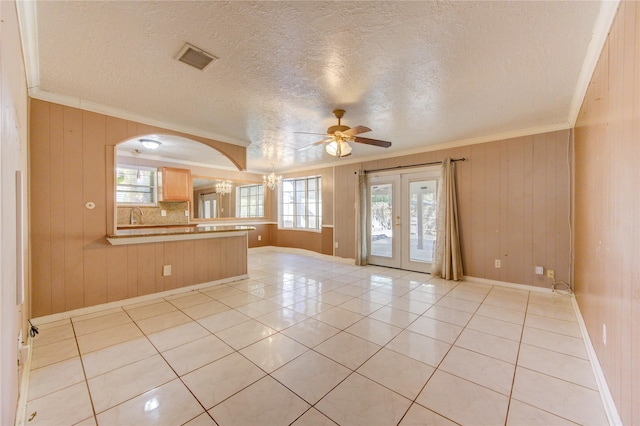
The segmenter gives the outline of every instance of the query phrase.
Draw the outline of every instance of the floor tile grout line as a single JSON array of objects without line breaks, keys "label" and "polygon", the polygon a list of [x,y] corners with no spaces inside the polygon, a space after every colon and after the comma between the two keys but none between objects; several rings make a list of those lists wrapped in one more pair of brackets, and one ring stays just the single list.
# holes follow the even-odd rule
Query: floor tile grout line
[{"label": "floor tile grout line", "polygon": [[524,326],[525,321],[526,323],[526,318],[529,305],[529,301],[531,297],[530,291],[527,297],[527,304],[525,308],[525,319],[523,323],[518,344],[518,349],[516,355],[514,371],[511,384],[511,389],[508,400],[507,406],[507,410],[504,424],[506,425],[509,418],[510,411],[511,407],[511,402],[513,395],[517,371],[518,370],[519,362],[520,352],[522,348],[522,339],[525,331]]},{"label": "floor tile grout line", "polygon": [[[123,404],[148,392],[154,390],[171,382],[175,380],[179,380],[182,384],[193,397],[199,405],[203,408],[204,412],[208,414],[207,410],[193,393],[189,387],[185,384],[181,377],[159,349],[153,342],[145,332],[136,324],[136,325],[142,333],[147,340],[153,347],[157,352],[157,353],[163,360],[175,375],[176,377],[168,381],[153,387],[153,388],[145,391],[117,404],[112,407],[109,407],[106,411],[116,407]],[[198,417],[201,413],[195,417]]]},{"label": "floor tile grout line", "polygon": [[[402,327],[398,327],[397,325],[384,322],[388,325],[396,327],[401,328],[403,331],[408,329],[408,327],[421,317],[430,318],[423,315],[435,306],[440,306],[448,309],[452,309],[457,311],[457,309],[448,307],[446,306],[438,305],[438,304],[442,299],[444,297],[450,293],[455,287],[453,287],[447,291],[448,292],[443,295],[436,295],[438,296],[438,300],[430,305],[425,311],[420,314],[416,314],[416,315],[415,319],[410,322]],[[449,344],[449,348],[447,352],[443,357],[431,376],[428,378],[427,382],[431,379],[432,375],[439,369],[443,361],[446,357],[459,338],[462,332],[468,328],[468,325],[471,320],[475,315],[479,315],[482,316],[482,314],[478,314],[477,310],[482,306],[483,306],[483,303],[481,303],[464,326],[461,331],[456,338],[452,343],[446,343]],[[385,345],[381,345],[381,348],[373,354],[359,366],[354,370],[349,369],[351,372],[343,381],[352,376],[353,372],[357,373],[361,376],[366,377],[357,371],[357,368],[359,368],[370,359],[382,350],[382,348],[386,347],[386,345],[387,344],[395,338],[395,337],[385,344]],[[397,299],[397,297],[394,298],[392,298],[389,302],[381,304],[381,306],[375,310],[365,315],[356,322],[358,322],[365,318],[372,318],[371,315],[372,315],[376,312],[384,307],[388,307],[388,306],[392,309],[396,309],[389,306],[391,304],[393,300]],[[522,341],[524,330],[524,324],[517,324],[521,326],[520,338],[518,342],[518,355],[517,355],[519,358],[521,346],[525,343]],[[535,370],[527,369],[537,373],[545,375],[554,378],[558,380],[562,380],[574,385],[581,386],[581,385],[565,380],[559,378],[552,375],[540,372],[539,372]],[[362,298],[362,296],[368,295],[372,293],[376,289],[371,289],[366,292],[360,295],[351,298]],[[345,330],[348,328],[352,326],[354,324],[352,324],[339,329],[339,333],[343,331],[349,334],[353,334]],[[190,318],[193,322],[197,322],[198,321],[188,315],[180,308],[172,304],[175,307]],[[396,392],[391,389],[388,388],[384,385],[375,381],[375,380],[367,378],[368,380],[371,380],[381,386],[393,392]],[[287,327],[283,329],[279,330],[275,330],[276,333],[281,333],[288,328],[293,326],[296,324],[292,324]],[[453,323],[449,323],[446,321],[440,321],[442,320],[436,318],[432,318],[433,320],[438,321],[449,324],[453,324],[457,326],[460,326],[457,324]],[[560,336],[564,338],[576,338],[574,337],[569,335],[556,333]],[[77,338],[77,335],[75,335],[75,326],[74,329],[74,334],[76,341],[76,345],[79,353],[79,346]],[[317,352],[316,352],[314,348],[317,347],[320,343],[319,344],[315,346],[312,348],[307,349],[304,353],[306,353],[313,350],[314,352],[319,353]],[[257,319],[260,315],[258,317],[254,317],[248,316],[249,318],[254,320],[260,323],[262,322],[261,321]],[[86,376],[86,372],[84,369],[84,363],[83,366],[83,371],[85,379],[85,383],[86,381],[88,384],[88,380]],[[242,306],[246,306],[246,303],[245,305],[241,305],[234,308],[232,307],[229,308],[235,310],[240,313],[244,313],[243,312],[237,311],[237,308]],[[513,385],[515,378],[515,372],[514,375],[514,379],[512,379],[511,393],[512,395],[513,389]],[[500,321],[504,321],[504,320],[497,318],[487,317],[489,318]],[[365,299],[361,299],[369,302],[374,303],[378,303],[371,300]],[[268,298],[266,297],[262,297],[258,296],[262,300],[268,300]],[[296,357],[288,361],[290,362],[302,355],[304,354],[301,354]],[[409,293],[414,289],[412,289],[402,294],[405,295]],[[320,298],[321,294],[322,293],[320,293],[313,297],[315,297]],[[562,319],[557,318],[552,318],[561,321],[567,321]],[[553,332],[548,330],[543,329],[539,329],[546,332]],[[207,329],[207,333],[211,334],[216,335],[213,333]],[[147,334],[143,332],[143,334],[148,340],[148,336]],[[368,341],[377,345],[377,343],[376,342],[372,342],[367,339],[363,339]],[[531,303],[532,302],[528,301],[526,310],[527,308],[528,310],[529,303]],[[171,304],[172,303],[168,300],[164,299],[164,301],[165,301]],[[240,353],[238,352],[243,349],[241,349],[235,350],[234,348],[234,351]],[[353,285],[346,283],[342,283],[344,287],[344,285]],[[272,328],[267,324],[261,323],[270,328]],[[541,347],[541,349],[550,350],[552,349],[550,349]],[[353,336],[355,336],[361,339],[362,339],[362,337],[355,335]],[[135,325],[139,328],[139,327],[136,322],[134,320],[133,322],[137,324]],[[593,389],[586,387],[585,386],[586,389],[593,390]],[[330,338],[325,339],[325,341],[329,339],[334,336],[328,337]],[[420,392],[424,389],[424,385],[422,389],[418,394],[419,396]],[[153,343],[152,344],[157,351],[157,349]],[[82,355],[80,355],[80,358],[82,362]],[[267,375],[271,376],[271,373],[267,373]],[[327,393],[327,394],[331,392],[335,387]],[[530,297],[530,291],[527,296]],[[566,354],[563,355],[571,356],[572,355]],[[527,313],[525,310],[525,318]],[[162,355],[158,350],[158,352],[162,357]],[[530,405],[530,404],[523,402],[525,404]],[[509,412],[509,408],[508,407],[507,413]],[[403,416],[403,418],[406,414],[406,411]],[[238,290],[244,291],[246,291],[242,289]],[[415,398],[414,400],[412,403],[415,403]],[[94,418],[95,416],[95,409],[94,411]],[[488,295],[485,295],[485,300],[487,296]],[[334,307],[336,306],[334,305],[330,305]],[[359,312],[358,315],[362,315]],[[526,370],[525,366],[520,368],[525,368]],[[91,397],[90,391],[89,393],[90,397]],[[323,397],[323,399],[326,395],[326,393]],[[489,306],[494,306],[492,305],[486,305]],[[557,353],[564,354],[560,352],[559,352]],[[176,376],[179,377],[177,374],[176,372]],[[212,298],[214,300],[218,300],[213,298]],[[323,356],[325,355],[321,354],[319,354]],[[336,387],[340,385],[339,383]],[[459,299],[462,300],[466,300],[464,299]],[[465,311],[460,311],[463,312],[467,312]],[[413,313],[409,312],[410,313],[413,315]],[[503,337],[501,336],[496,336],[499,337]],[[310,299],[312,298],[308,298],[306,299]],[[127,311],[123,309],[125,312]],[[309,318],[305,318],[305,320],[307,319]],[[537,327],[533,327],[531,328],[535,328]],[[581,358],[575,357],[579,359]],[[516,362],[517,364],[517,360],[516,358]],[[285,365],[287,364],[283,364],[283,366]],[[518,367],[517,365],[516,363],[516,367]],[[461,378],[465,380],[467,379]],[[509,398],[511,399],[511,395]],[[410,405],[409,407],[411,407],[411,403]],[[306,413],[308,410],[304,412]],[[250,295],[250,292],[246,292],[249,293]],[[209,297],[211,296],[206,295]],[[541,410],[545,411],[544,409]],[[258,368],[260,368],[259,365]],[[269,284],[272,285],[274,284]],[[341,287],[336,287],[339,288]],[[401,297],[403,296],[398,296]],[[545,305],[540,305],[543,306]],[[266,315],[269,313],[265,314]],[[508,322],[510,321],[505,321]],[[478,331],[481,332],[483,331]],[[534,346],[536,345],[531,345]],[[166,363],[166,358],[165,361]],[[278,369],[274,370],[275,371]],[[425,385],[426,387],[426,382]]]},{"label": "floor tile grout line", "polygon": [[79,344],[75,328],[74,323],[71,319],[71,325],[76,343],[79,358],[81,363],[84,379],[84,384],[88,394],[94,419],[97,425],[98,424],[97,415],[93,398],[88,382],[89,380],[87,376],[86,369],[84,363],[83,355],[80,350]]},{"label": "floor tile grout line", "polygon": [[[440,368],[440,367],[447,356],[455,345],[455,343],[473,317],[474,313],[460,332],[454,341],[450,344],[449,348],[440,361],[437,366],[435,366],[434,370],[420,390],[419,390],[408,409],[402,417],[400,421],[404,418],[413,404],[417,404],[449,420],[456,422],[448,417],[442,413],[440,413],[429,407],[425,407],[416,400],[424,390],[429,382]],[[453,287],[444,295],[441,297],[444,297],[452,291],[458,286],[461,281],[457,281],[459,282]],[[478,384],[461,377],[458,378],[468,381],[477,385]],[[488,292],[483,299],[483,300],[487,298]],[[443,370],[442,371],[448,374],[452,374]],[[481,304],[477,307],[475,313],[481,305]],[[494,287],[493,285],[491,289]]]}]

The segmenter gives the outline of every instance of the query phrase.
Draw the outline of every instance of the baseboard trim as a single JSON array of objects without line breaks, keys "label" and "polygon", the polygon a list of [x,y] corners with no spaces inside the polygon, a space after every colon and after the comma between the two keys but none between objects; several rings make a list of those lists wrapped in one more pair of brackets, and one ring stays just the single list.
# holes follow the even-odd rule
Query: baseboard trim
[{"label": "baseboard trim", "polygon": [[513,283],[482,278],[470,276],[464,276],[464,281],[468,281],[481,283],[494,285],[504,287],[527,291],[550,294],[553,293],[552,288],[539,287],[530,285]]},{"label": "baseboard trim", "polygon": [[26,420],[28,397],[29,382],[30,376],[33,338],[32,338],[29,333],[26,346],[28,349],[28,353],[26,361],[22,366],[22,373],[19,394],[16,413],[15,422],[14,421],[15,426],[24,426]]},{"label": "baseboard trim", "polygon": [[599,362],[594,348],[577,302],[576,298],[572,296],[572,304],[577,317],[579,326],[595,378],[609,424],[612,426],[622,426],[623,424],[609,388],[603,371]]},{"label": "baseboard trim", "polygon": [[329,261],[343,263],[347,264],[354,265],[355,260],[350,258],[345,258],[333,255],[325,254],[309,250],[298,248],[276,246],[268,245],[269,246],[264,246],[249,248],[249,253],[253,252],[276,251],[286,253],[298,254],[307,256],[312,257],[321,258]]},{"label": "baseboard trim", "polygon": [[212,286],[241,280],[250,278],[248,274],[244,274],[237,276],[208,282],[150,294],[97,305],[49,315],[31,319],[31,322],[36,326],[42,324],[70,318],[72,317],[94,313],[100,311],[148,301],[160,297],[165,297],[188,292]]}]

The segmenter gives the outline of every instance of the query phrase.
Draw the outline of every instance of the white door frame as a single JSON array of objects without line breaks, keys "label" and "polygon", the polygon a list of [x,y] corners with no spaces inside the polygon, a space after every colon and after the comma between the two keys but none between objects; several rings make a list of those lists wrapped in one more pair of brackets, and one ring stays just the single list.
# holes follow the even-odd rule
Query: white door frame
[{"label": "white door frame", "polygon": [[[409,188],[411,182],[433,179],[439,181],[441,173],[439,166],[414,169],[408,169],[404,171],[397,170],[370,174],[368,181],[368,200],[367,198],[369,216],[367,222],[368,263],[375,265],[384,266],[421,272],[431,272],[431,263],[412,261],[410,257],[410,224]],[[392,251],[390,257],[371,255],[371,225],[370,221],[371,207],[371,185],[392,184]]]}]

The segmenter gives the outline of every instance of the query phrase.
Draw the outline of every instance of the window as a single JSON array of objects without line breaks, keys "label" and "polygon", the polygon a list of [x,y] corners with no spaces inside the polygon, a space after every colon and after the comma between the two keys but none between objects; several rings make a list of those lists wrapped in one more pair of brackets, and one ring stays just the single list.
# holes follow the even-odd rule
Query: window
[{"label": "window", "polygon": [[258,185],[249,185],[236,187],[236,217],[246,218],[249,217],[265,217],[264,208],[264,186],[260,184]]},{"label": "window", "polygon": [[125,167],[117,167],[116,172],[116,203],[122,205],[156,205],[157,199],[157,178],[156,180],[157,171],[155,168],[139,167]]},{"label": "window", "polygon": [[308,178],[288,179],[283,180],[281,186],[280,209],[280,218],[279,227],[284,228],[311,229],[318,230],[321,228],[321,177],[306,177]]}]

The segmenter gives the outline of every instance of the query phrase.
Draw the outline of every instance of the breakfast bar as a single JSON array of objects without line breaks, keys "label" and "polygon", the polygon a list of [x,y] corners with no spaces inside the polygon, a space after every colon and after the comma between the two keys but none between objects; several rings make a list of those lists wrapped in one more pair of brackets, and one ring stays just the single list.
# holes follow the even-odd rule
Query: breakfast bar
[{"label": "breakfast bar", "polygon": [[108,242],[112,245],[138,244],[171,241],[191,240],[228,237],[247,235],[248,232],[256,228],[252,226],[200,226],[196,227],[188,225],[182,226],[161,226],[139,227],[121,227],[113,234],[107,236]]}]

